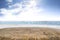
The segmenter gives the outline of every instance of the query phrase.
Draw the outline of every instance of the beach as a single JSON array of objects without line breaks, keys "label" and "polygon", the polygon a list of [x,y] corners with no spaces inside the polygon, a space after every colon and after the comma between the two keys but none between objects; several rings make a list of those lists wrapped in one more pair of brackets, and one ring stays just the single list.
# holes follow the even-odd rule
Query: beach
[{"label": "beach", "polygon": [[20,27],[40,27],[47,28],[51,28],[60,29],[60,26],[58,25],[32,25],[28,24],[30,25],[24,24],[26,25],[22,24],[15,24],[17,25],[9,24],[2,24],[0,25],[0,29],[3,28],[9,28]]}]

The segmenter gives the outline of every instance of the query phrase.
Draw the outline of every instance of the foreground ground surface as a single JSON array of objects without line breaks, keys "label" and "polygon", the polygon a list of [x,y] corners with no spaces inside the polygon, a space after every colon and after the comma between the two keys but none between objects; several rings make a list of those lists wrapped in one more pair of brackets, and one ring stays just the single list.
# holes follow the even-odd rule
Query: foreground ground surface
[{"label": "foreground ground surface", "polygon": [[60,30],[58,29],[46,28],[28,28],[24,27],[26,28],[8,28],[0,29],[0,40],[60,40]]}]

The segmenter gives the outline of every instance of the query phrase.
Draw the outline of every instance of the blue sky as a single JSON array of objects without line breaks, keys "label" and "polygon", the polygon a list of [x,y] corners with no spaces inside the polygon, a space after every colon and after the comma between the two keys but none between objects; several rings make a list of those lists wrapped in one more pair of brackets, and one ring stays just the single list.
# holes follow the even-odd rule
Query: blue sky
[{"label": "blue sky", "polygon": [[[7,1],[3,0],[0,0],[0,12],[1,10],[0,15],[0,21],[60,21],[60,0],[5,0]],[[9,5],[8,6],[8,4],[9,4]]]}]

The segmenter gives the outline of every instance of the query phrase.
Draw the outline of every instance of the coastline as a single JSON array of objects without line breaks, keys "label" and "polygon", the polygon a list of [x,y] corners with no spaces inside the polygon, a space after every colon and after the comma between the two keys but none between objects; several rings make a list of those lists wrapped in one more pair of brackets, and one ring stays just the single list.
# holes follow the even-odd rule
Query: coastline
[{"label": "coastline", "polygon": [[60,26],[58,25],[32,25],[28,24],[30,25],[24,24],[21,25],[21,24],[14,25],[8,24],[9,25],[5,24],[0,24],[0,29],[5,28],[9,28],[20,27],[35,27],[40,28],[38,27],[47,28],[51,28],[60,29]]}]

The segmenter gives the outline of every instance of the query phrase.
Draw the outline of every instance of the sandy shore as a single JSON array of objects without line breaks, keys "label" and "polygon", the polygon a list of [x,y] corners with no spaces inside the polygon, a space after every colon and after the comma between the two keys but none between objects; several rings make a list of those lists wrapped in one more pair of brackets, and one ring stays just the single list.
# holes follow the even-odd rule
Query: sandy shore
[{"label": "sandy shore", "polygon": [[60,40],[60,30],[48,28],[24,28],[19,27],[15,28],[10,28],[0,29],[0,40]]},{"label": "sandy shore", "polygon": [[56,28],[60,29],[60,26],[54,25],[10,25],[2,24],[4,25],[0,25],[0,28],[6,28],[17,27],[41,27],[52,28]]}]

